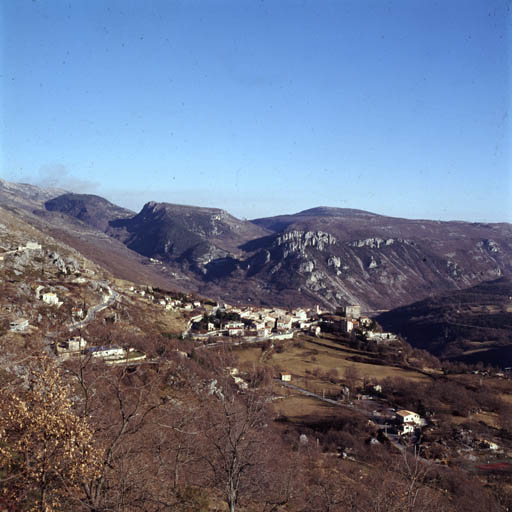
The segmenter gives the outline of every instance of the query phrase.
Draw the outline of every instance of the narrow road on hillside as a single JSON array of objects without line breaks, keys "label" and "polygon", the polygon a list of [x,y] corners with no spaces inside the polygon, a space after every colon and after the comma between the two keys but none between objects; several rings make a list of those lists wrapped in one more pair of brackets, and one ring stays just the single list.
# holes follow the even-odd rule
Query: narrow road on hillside
[{"label": "narrow road on hillside", "polygon": [[105,297],[105,301],[97,305],[93,306],[88,310],[85,318],[79,322],[72,322],[69,327],[69,331],[76,329],[81,329],[88,325],[91,321],[95,318],[96,314],[105,309],[113,304],[118,297],[118,293],[111,289],[106,283],[102,283],[105,288],[107,289],[108,293]]}]

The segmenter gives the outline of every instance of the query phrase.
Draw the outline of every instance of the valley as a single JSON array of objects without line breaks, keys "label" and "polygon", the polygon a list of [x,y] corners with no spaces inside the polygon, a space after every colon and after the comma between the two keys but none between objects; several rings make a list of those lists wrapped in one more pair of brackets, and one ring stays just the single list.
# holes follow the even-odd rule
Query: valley
[{"label": "valley", "polygon": [[[389,510],[402,510],[407,488],[422,496],[409,510],[505,510],[512,501],[512,375],[502,365],[470,364],[470,355],[508,347],[509,281],[504,277],[438,296],[373,317],[370,308],[390,304],[389,295],[365,300],[361,282],[350,281],[359,295],[347,294],[330,306],[318,290],[295,303],[290,283],[279,289],[280,270],[265,299],[250,291],[273,258],[297,258],[303,263],[320,254],[334,262],[326,268],[338,268],[339,230],[335,237],[324,216],[357,218],[363,227],[374,214],[321,210],[303,215],[304,229],[285,230],[291,216],[244,225],[215,209],[197,213],[197,208],[149,205],[137,216],[96,199],[90,212],[88,198],[74,213],[40,209],[41,191],[31,200],[10,188],[9,204],[0,204],[0,382],[2,393],[0,433],[8,449],[0,448],[1,471],[15,483],[4,486],[0,504],[28,509],[50,497],[65,510],[221,510],[234,504],[235,510],[290,511],[332,510],[347,511],[355,499],[368,511],[376,500],[386,501]],[[352,233],[342,250],[396,263],[398,239],[374,237],[354,242]],[[440,353],[425,320],[439,318],[465,329],[462,359],[446,344]],[[234,264],[229,258],[238,260],[227,282],[212,277],[213,267]],[[468,336],[484,325],[501,336],[474,339]],[[500,241],[500,251],[493,261],[507,269],[506,242]],[[317,213],[323,215],[324,228],[315,232],[309,223]],[[225,490],[233,477],[241,479],[235,498]],[[155,214],[162,217],[163,227],[156,223],[156,235],[148,228]],[[49,483],[43,494],[37,474],[42,471]],[[271,259],[258,268],[262,251],[268,251]],[[247,469],[240,473],[233,461],[242,460]],[[198,294],[198,290],[219,290],[219,295]],[[46,426],[54,423],[67,422],[64,430]],[[237,293],[223,287],[240,281]],[[26,446],[35,457],[19,458]],[[302,279],[300,270],[293,271],[289,279]],[[278,288],[281,300],[268,301]],[[402,329],[416,327],[423,337]],[[407,473],[412,463],[418,472]],[[177,235],[179,243],[167,244]]]}]

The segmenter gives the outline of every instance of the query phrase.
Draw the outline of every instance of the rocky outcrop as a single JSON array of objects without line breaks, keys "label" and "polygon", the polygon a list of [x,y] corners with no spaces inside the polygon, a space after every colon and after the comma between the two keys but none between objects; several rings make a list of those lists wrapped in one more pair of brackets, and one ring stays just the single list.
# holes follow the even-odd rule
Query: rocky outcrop
[{"label": "rocky outcrop", "polygon": [[303,252],[308,247],[313,247],[321,251],[325,250],[325,247],[336,244],[336,238],[330,234],[320,231],[299,231],[295,230],[286,232],[276,238],[275,243],[276,246],[284,246],[288,251],[297,252]]}]

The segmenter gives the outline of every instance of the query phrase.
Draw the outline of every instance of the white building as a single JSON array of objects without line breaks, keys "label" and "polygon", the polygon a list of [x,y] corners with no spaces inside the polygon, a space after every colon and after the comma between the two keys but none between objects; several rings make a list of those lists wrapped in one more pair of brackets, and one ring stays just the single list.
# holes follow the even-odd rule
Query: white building
[{"label": "white building", "polygon": [[246,326],[245,325],[243,322],[239,322],[234,321],[230,322],[225,323],[224,328],[225,329],[242,329]]},{"label": "white building", "polygon": [[42,297],[42,301],[49,305],[58,305],[62,304],[59,300],[57,295],[53,292],[48,292],[43,294],[42,293],[41,299]]},{"label": "white building", "polygon": [[358,319],[361,315],[361,306],[359,305],[348,305],[344,307],[345,316],[348,320],[348,318]]},{"label": "white building", "polygon": [[91,347],[89,350],[93,358],[111,359],[118,358],[122,358],[126,356],[126,351],[124,348],[112,346],[113,347]]},{"label": "white building", "polygon": [[396,414],[397,418],[400,423],[411,423],[415,425],[419,425],[421,424],[421,420],[420,415],[414,412],[407,410],[400,410],[396,412]]},{"label": "white building", "polygon": [[294,321],[306,321],[308,317],[306,311],[302,309],[298,309],[293,312]]},{"label": "white building", "polygon": [[281,316],[277,319],[276,324],[276,328],[279,330],[287,330],[291,329],[292,325],[292,318],[287,316]]},{"label": "white building", "polygon": [[24,318],[20,318],[10,322],[10,331],[17,332],[21,332],[27,329],[29,325],[29,321]]},{"label": "white building", "polygon": [[347,319],[347,320],[342,321],[342,325],[345,331],[345,332],[350,333],[352,332],[354,327],[354,323],[350,320]]},{"label": "white building", "polygon": [[83,337],[79,336],[76,336],[66,341],[68,348],[68,350],[73,351],[79,351],[85,348],[87,344],[87,342]]},{"label": "white building", "polygon": [[39,250],[42,248],[40,244],[36,242],[30,241],[26,243],[25,247],[19,247],[19,250],[25,250],[23,249],[30,250]]}]

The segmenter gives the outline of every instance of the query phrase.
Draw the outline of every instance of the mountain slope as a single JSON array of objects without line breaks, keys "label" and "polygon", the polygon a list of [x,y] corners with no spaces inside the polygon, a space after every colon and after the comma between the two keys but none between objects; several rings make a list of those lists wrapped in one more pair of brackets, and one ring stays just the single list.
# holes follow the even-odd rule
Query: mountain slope
[{"label": "mountain slope", "polygon": [[416,347],[426,349],[443,358],[472,362],[481,361],[495,365],[512,366],[512,280],[508,278],[501,278],[493,281],[486,282],[464,290],[459,290],[439,295],[384,313],[377,317],[378,322],[386,329],[392,330],[406,337],[408,342]]},{"label": "mountain slope", "polygon": [[110,222],[119,219],[133,216],[134,212],[117,206],[103,198],[95,195],[67,193],[46,201],[44,205],[46,210],[52,212],[61,212],[82,221],[91,226],[104,231],[108,229]]},{"label": "mountain slope", "polygon": [[[360,210],[319,207],[294,214],[255,220],[251,222],[239,220],[220,209],[150,202],[136,215],[97,196],[70,194],[48,199],[44,208],[41,198],[50,192],[40,191],[38,200],[25,201],[24,215],[87,253],[90,258],[97,258],[113,272],[137,281],[137,275],[144,273],[144,280],[173,286],[230,301],[273,304],[282,306],[322,304],[331,307],[347,303],[358,303],[368,312],[385,310],[450,290],[462,289],[512,273],[512,225],[399,219]],[[9,205],[20,205],[3,195]]]}]

